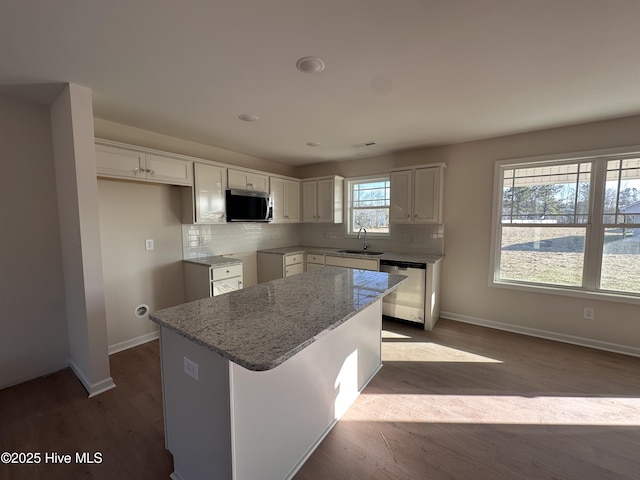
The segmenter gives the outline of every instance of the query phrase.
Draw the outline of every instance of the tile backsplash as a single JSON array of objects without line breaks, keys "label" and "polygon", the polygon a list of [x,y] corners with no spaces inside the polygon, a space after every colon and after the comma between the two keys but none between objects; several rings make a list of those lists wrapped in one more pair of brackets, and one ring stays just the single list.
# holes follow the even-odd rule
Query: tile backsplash
[{"label": "tile backsplash", "polygon": [[[344,224],[276,224],[254,223],[233,223],[216,225],[182,225],[183,249],[183,258],[188,259],[203,256],[229,254],[298,245],[306,245],[331,248],[347,248],[360,249],[363,241],[350,237],[345,237]],[[444,254],[444,225],[408,225],[396,224],[391,226],[391,237],[386,239],[378,238],[368,238],[372,250],[437,254]]]},{"label": "tile backsplash", "polygon": [[[444,254],[444,225],[416,225],[392,224],[391,229],[391,234],[390,238],[368,237],[367,240],[371,245],[370,249],[376,251],[414,252],[440,255]],[[301,224],[300,237],[301,245],[309,245],[321,247],[358,249],[362,248],[363,241],[355,238],[345,236],[345,228],[343,224]]]},{"label": "tile backsplash", "polygon": [[299,235],[299,225],[295,224],[231,223],[215,225],[182,225],[183,248],[183,258],[188,259],[202,256],[217,255],[246,252],[300,244]]}]

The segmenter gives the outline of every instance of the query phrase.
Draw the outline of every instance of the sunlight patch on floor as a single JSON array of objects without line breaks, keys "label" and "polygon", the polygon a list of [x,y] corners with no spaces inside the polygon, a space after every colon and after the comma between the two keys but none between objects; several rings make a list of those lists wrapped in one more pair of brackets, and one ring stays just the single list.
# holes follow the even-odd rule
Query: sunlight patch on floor
[{"label": "sunlight patch on floor", "polygon": [[395,338],[410,339],[411,337],[407,335],[400,334],[395,332],[384,330],[382,330],[382,338]]},{"label": "sunlight patch on floor", "polygon": [[382,357],[383,363],[386,361],[404,361],[427,362],[454,362],[477,363],[503,363],[502,361],[492,358],[441,345],[428,342],[390,342],[386,341],[382,343]]},{"label": "sunlight patch on floor", "polygon": [[[399,394],[369,394],[365,392],[343,417],[342,421],[401,422],[475,424],[557,425],[602,426],[640,426],[640,398],[561,396],[540,396],[530,397],[503,395],[473,395]],[[371,410],[377,412],[374,416],[370,415]]]}]

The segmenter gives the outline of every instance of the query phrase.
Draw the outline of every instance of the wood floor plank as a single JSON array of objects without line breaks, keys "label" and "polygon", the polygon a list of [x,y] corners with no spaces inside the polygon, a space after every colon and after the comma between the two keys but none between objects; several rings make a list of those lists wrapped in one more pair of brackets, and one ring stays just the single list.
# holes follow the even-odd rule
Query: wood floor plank
[{"label": "wood floor plank", "polygon": [[[471,480],[637,480],[640,476],[640,359],[440,319],[434,332],[425,332],[414,326],[391,322],[384,322],[383,368],[297,473],[295,480]],[[0,451],[102,452],[104,460],[100,465],[0,465],[0,480],[47,479],[167,479],[173,469],[171,456],[164,447],[159,348],[156,341],[110,356],[111,372],[117,387],[90,400],[70,369],[0,391]]]}]

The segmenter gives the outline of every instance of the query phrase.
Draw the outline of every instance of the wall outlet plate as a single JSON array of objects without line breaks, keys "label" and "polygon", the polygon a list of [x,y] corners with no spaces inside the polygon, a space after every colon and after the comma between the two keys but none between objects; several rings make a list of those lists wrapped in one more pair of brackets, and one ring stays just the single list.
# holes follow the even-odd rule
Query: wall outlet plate
[{"label": "wall outlet plate", "polygon": [[183,357],[184,368],[184,372],[198,382],[199,378],[198,369],[198,364],[197,364],[191,360],[186,357]]},{"label": "wall outlet plate", "polygon": [[590,307],[585,307],[583,311],[583,318],[589,320],[594,320],[595,316],[595,309]]},{"label": "wall outlet plate", "polygon": [[154,240],[152,239],[146,239],[145,242],[145,250],[148,251],[154,250]]}]

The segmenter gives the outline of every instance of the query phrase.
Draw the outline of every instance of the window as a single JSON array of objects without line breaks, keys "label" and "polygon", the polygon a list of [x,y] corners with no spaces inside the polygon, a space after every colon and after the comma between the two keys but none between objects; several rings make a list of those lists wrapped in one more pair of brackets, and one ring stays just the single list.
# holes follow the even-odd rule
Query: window
[{"label": "window", "polygon": [[390,181],[388,176],[380,176],[382,177],[350,179],[347,180],[347,235],[356,235],[361,227],[365,228],[369,236],[389,236]]},{"label": "window", "polygon": [[626,155],[601,155],[572,161],[559,159],[534,162],[497,162],[496,167],[496,208],[494,221],[493,264],[492,284],[506,284],[526,286],[548,286],[621,295],[640,296],[640,156]]}]

